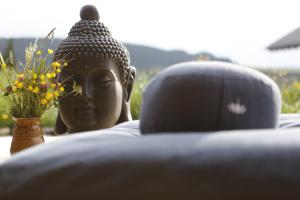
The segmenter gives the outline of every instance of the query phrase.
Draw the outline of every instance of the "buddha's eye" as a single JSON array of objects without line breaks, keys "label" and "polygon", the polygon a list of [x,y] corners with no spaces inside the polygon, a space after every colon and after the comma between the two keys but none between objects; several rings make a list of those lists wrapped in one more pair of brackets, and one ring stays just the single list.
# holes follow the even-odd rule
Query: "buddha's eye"
[{"label": "buddha's eye", "polygon": [[99,73],[95,75],[94,78],[94,83],[98,85],[108,84],[109,83],[115,80],[112,74],[108,73]]}]

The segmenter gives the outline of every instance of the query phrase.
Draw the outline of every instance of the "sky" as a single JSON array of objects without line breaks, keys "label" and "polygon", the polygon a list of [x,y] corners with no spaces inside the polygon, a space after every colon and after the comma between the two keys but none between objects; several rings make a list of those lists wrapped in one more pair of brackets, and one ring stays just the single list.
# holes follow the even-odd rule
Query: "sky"
[{"label": "sky", "polygon": [[73,25],[80,20],[79,13],[81,7],[87,4],[95,5],[98,9],[101,21],[109,28],[114,38],[123,42],[150,46],[170,50],[183,50],[189,53],[209,52],[221,57],[228,57],[243,65],[259,67],[300,67],[300,48],[273,52],[269,52],[266,48],[269,45],[300,26],[299,0],[171,0],[46,0],[0,0],[0,37],[44,37],[52,28],[56,27],[55,36],[59,38],[65,38]]}]

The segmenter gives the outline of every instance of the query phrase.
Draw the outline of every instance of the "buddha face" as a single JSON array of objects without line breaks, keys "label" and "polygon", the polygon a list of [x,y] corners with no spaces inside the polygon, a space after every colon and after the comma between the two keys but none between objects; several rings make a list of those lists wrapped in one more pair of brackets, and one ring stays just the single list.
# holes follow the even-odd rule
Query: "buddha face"
[{"label": "buddha face", "polygon": [[[66,95],[60,98],[59,103],[59,108],[61,119],[67,127],[69,132],[76,132],[101,129],[114,126],[120,117],[123,100],[123,89],[121,83],[119,67],[112,59],[87,59],[81,58],[70,62],[67,67],[66,66],[58,77],[59,81],[64,81]],[[82,87],[82,95],[78,94],[72,93],[74,81]]]}]

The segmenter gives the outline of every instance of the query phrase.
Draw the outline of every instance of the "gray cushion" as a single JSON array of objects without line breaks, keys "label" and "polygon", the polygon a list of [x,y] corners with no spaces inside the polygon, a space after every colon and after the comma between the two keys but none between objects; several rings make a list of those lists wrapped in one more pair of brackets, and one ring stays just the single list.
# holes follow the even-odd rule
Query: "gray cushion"
[{"label": "gray cushion", "polygon": [[196,131],[212,131],[221,130],[244,129],[275,128],[278,127],[278,120],[281,109],[281,96],[279,88],[270,78],[258,71],[242,66],[232,64],[217,62],[188,62],[177,64],[166,69],[154,78],[144,91],[143,98],[140,123],[141,133]]},{"label": "gray cushion", "polygon": [[29,149],[16,155],[7,162],[0,166],[0,199],[40,198],[45,199],[139,199],[198,199],[265,199],[300,199],[300,189],[300,129],[231,131],[211,133],[186,133],[174,134],[170,133],[132,137],[139,134],[134,128],[139,124],[135,123],[131,128],[119,127],[96,132],[79,134]]}]

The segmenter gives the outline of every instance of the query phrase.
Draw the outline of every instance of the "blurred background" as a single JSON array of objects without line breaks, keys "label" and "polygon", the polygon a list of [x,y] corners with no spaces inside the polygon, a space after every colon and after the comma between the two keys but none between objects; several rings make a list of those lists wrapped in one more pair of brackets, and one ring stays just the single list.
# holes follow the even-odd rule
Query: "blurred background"
[{"label": "blurred background", "polygon": [[[63,0],[28,0],[24,1],[16,0],[1,0],[0,21],[0,51],[6,57],[9,51],[13,52],[17,60],[24,61],[24,48],[36,38],[43,38],[55,27],[55,39],[52,45],[54,50],[62,39],[66,38],[71,27],[80,20],[79,13],[81,7],[87,4],[95,5],[98,9],[101,21],[109,28],[114,38],[124,43],[131,55],[131,64],[137,68],[137,78],[131,100],[131,106],[133,117],[138,120],[143,89],[151,79],[161,70],[175,63],[186,61],[207,61],[205,60],[231,62],[257,69],[268,75],[278,83],[283,96],[282,113],[298,113],[300,109],[300,49],[287,47],[297,47],[296,43],[300,40],[300,35],[297,31],[300,26],[300,14],[297,0],[253,0],[249,1],[235,0],[163,0],[153,0],[149,1],[143,0],[75,0],[71,1]],[[54,126],[57,110],[53,109],[46,112],[42,119],[43,127],[50,129]],[[0,134],[7,134],[14,123],[9,120],[0,120]],[[270,51],[267,47],[275,43],[277,45],[274,51]],[[4,100],[0,99],[0,111],[5,108]],[[286,41],[290,46],[284,45]],[[279,46],[283,45],[284,49]]]}]

